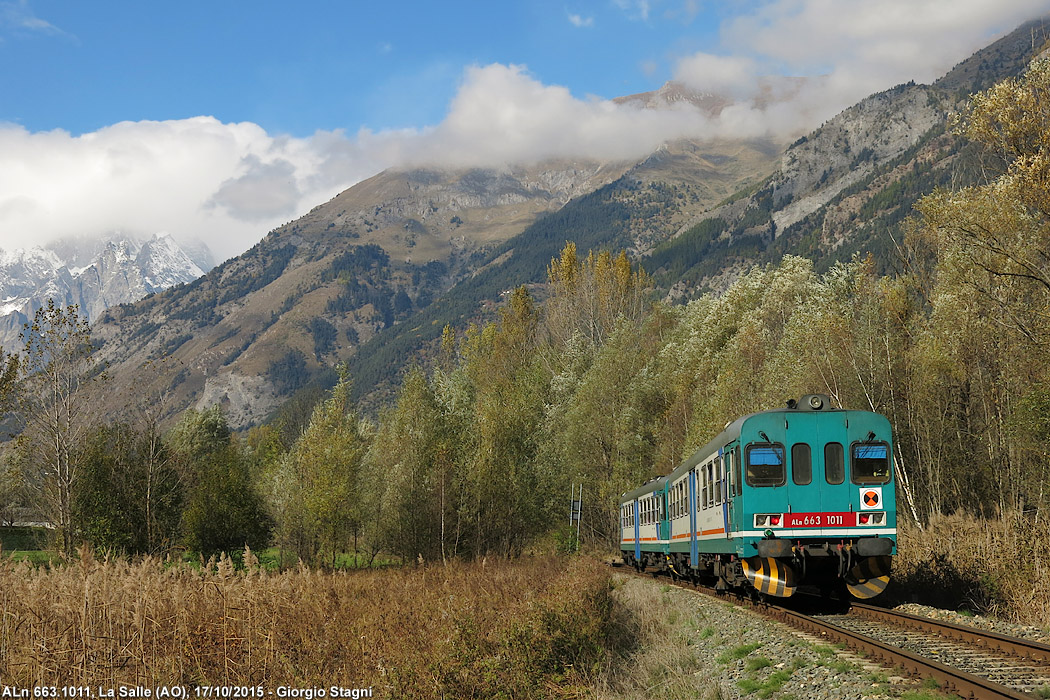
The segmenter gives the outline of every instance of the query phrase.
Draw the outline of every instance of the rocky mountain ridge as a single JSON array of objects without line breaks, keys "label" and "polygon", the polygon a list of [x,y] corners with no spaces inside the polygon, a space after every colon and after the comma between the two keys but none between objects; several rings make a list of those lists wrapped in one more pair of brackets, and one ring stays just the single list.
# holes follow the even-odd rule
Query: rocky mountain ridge
[{"label": "rocky mountain ridge", "polygon": [[[971,58],[933,86],[906,84],[865,99],[786,148],[770,140],[668,143],[636,163],[555,162],[484,170],[422,169],[381,172],[271,233],[252,249],[194,281],[105,312],[95,327],[117,394],[147,388],[160,397],[169,418],[189,406],[222,405],[234,427],[260,422],[296,391],[332,375],[334,365],[349,360],[359,393],[390,385],[408,362],[421,361],[446,322],[458,325],[485,318],[506,289],[528,283],[541,295],[545,266],[568,239],[583,249],[629,249],[673,299],[684,299],[726,285],[750,265],[776,260],[786,252],[810,256],[821,265],[869,251],[886,262],[892,235],[918,196],[965,170],[958,141],[946,133],[946,117],[971,92],[1023,68],[1033,54],[1027,26]],[[165,370],[147,377],[138,368],[158,358],[170,358]],[[661,100],[687,99],[670,88]]]},{"label": "rocky mountain ridge", "polygon": [[881,270],[889,270],[893,264],[895,244],[916,200],[937,187],[970,185],[981,177],[974,152],[949,129],[949,115],[965,110],[968,96],[1008,76],[1019,74],[1044,47],[1033,40],[1048,20],[1040,19],[1026,24],[967,59],[931,85],[903,84],[869,97],[847,109],[787,148],[776,171],[757,187],[695,217],[642,261],[668,289],[668,299],[684,300],[706,291],[726,288],[748,265],[774,261],[787,252],[812,258],[821,269],[857,253],[873,254]]},{"label": "rocky mountain ridge", "polygon": [[44,247],[36,246],[25,249],[0,250],[0,347],[18,348],[21,329],[50,298],[61,306],[76,304],[85,320],[93,321],[110,306],[133,302],[174,285],[189,282],[203,275],[204,271],[169,234],[156,234],[146,241],[124,236],[103,240],[65,240]]}]

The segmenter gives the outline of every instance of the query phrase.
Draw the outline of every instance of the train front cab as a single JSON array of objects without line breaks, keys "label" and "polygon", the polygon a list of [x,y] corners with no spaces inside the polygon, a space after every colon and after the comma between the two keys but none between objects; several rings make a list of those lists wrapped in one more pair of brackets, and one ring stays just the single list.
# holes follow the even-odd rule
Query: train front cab
[{"label": "train front cab", "polygon": [[863,411],[827,410],[827,397],[821,397],[822,409],[771,411],[750,416],[742,423],[739,441],[732,446],[740,472],[733,475],[739,494],[733,501],[733,521],[738,524],[737,550],[747,580],[765,594],[787,597],[793,594],[799,585],[812,584],[825,590],[842,583],[853,597],[866,599],[882,593],[889,581],[891,555],[895,553],[896,539],[895,493],[892,475],[892,438],[889,423],[882,415]]}]

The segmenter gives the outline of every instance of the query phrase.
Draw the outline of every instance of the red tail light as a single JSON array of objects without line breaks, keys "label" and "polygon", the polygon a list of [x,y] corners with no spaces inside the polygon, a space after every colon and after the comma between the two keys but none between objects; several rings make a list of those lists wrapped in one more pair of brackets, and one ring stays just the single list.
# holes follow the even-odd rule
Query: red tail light
[{"label": "red tail light", "polygon": [[771,525],[776,526],[780,525],[781,516],[779,515],[772,515],[770,519],[770,521]]},{"label": "red tail light", "polygon": [[870,516],[867,514],[860,514],[859,517],[859,523],[862,524],[868,524]]}]

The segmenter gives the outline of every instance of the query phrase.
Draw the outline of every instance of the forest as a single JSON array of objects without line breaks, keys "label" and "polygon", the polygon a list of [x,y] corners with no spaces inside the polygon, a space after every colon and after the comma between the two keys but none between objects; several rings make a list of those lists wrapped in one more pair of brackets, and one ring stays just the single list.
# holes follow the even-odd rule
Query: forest
[{"label": "forest", "polygon": [[503,556],[569,546],[564,528],[570,484],[584,484],[583,544],[607,550],[616,546],[616,497],[651,476],[665,473],[719,432],[727,421],[808,393],[827,393],[837,406],[883,412],[895,428],[894,465],[902,516],[920,530],[956,513],[1040,530],[1049,505],[1050,387],[1050,61],[978,94],[954,127],[982,150],[987,182],[960,190],[937,190],[922,199],[896,248],[895,273],[880,275],[873,257],[858,256],[819,275],[809,260],[795,256],[744,272],[727,290],[676,307],[654,298],[651,280],[624,252],[579,251],[571,241],[550,262],[541,304],[525,286],[507,292],[496,321],[458,331],[446,326],[433,363],[406,367],[396,399],[375,418],[363,415],[352,399],[353,376],[344,366],[331,393],[300,393],[268,423],[235,435],[218,407],[187,411],[165,432],[148,396],[136,397],[117,418],[97,414],[91,397],[105,390],[106,374],[92,354],[91,332],[74,309],[48,304],[25,330],[22,353],[4,353],[0,386],[13,438],[5,444],[0,482],[0,518],[9,523],[31,514],[49,524],[55,550],[70,558],[83,541],[102,553],[142,554],[189,550],[203,555],[275,546],[283,561],[325,567],[368,565],[385,556],[416,563]]}]

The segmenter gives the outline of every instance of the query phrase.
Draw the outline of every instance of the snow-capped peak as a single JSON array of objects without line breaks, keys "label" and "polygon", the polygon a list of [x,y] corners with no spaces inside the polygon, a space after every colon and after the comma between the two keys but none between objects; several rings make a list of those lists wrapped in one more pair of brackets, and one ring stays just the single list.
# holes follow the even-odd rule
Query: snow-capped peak
[{"label": "snow-capped peak", "polygon": [[[130,236],[116,235],[108,239],[68,239],[50,244],[46,247],[36,246],[23,249],[0,250],[0,347],[15,347],[18,333],[12,338],[5,337],[3,328],[18,328],[51,298],[59,305],[78,304],[81,313],[90,321],[111,305],[131,302],[179,283],[192,281],[205,273],[168,233],[159,233],[144,241]],[[202,244],[198,244],[193,253],[200,257]]]}]

